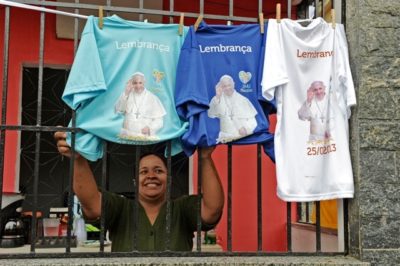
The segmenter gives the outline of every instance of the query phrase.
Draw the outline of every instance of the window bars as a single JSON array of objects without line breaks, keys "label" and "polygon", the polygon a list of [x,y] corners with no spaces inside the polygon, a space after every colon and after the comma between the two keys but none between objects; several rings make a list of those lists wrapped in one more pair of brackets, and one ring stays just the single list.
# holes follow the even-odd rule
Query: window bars
[{"label": "window bars", "polygon": [[[3,2],[4,8],[3,67],[2,94],[2,111],[0,133],[0,186],[3,186],[5,153],[6,131],[13,131],[22,132],[26,131],[35,132],[35,145],[33,195],[31,236],[36,236],[38,219],[35,215],[38,211],[38,192],[40,169],[41,141],[43,134],[53,133],[57,131],[72,132],[72,153],[75,153],[75,133],[79,132],[79,128],[76,128],[75,113],[72,111],[72,127],[57,127],[42,124],[42,105],[43,81],[45,44],[45,22],[47,9],[54,11],[54,8],[68,8],[73,9],[76,16],[74,20],[74,51],[77,50],[79,40],[79,25],[84,17],[79,13],[83,10],[98,11],[98,5],[82,3],[78,0],[65,2],[61,0],[57,1],[22,0],[11,3],[40,6],[40,28],[38,64],[37,103],[36,125],[13,125],[7,123],[9,80],[8,71],[9,67],[10,35],[10,9],[19,7]],[[316,201],[315,252],[305,252],[301,253],[293,251],[292,240],[292,225],[293,221],[292,212],[296,211],[300,222],[311,223],[309,218],[311,205],[298,203],[297,208],[291,203],[286,204],[286,229],[287,241],[286,252],[267,252],[263,247],[263,207],[262,193],[263,179],[261,146],[257,145],[257,247],[254,252],[235,252],[232,243],[232,211],[233,207],[232,196],[232,156],[234,148],[228,144],[227,155],[227,185],[225,189],[227,194],[227,212],[222,215],[227,215],[227,250],[223,252],[206,252],[202,251],[201,239],[200,196],[197,205],[197,227],[196,250],[192,252],[173,252],[169,250],[170,245],[168,236],[166,242],[166,251],[153,253],[159,256],[219,256],[228,255],[232,256],[305,255],[328,255],[343,254],[343,252],[322,252],[321,245],[320,203]],[[104,256],[144,256],[149,254],[145,252],[119,253],[105,253],[105,242],[104,217],[100,217],[100,223],[101,231],[99,252],[91,253],[79,253],[71,252],[72,219],[68,220],[67,239],[64,253],[37,253],[36,241],[31,241],[30,253],[22,254],[0,254],[0,258],[20,257],[55,257]],[[144,20],[145,15],[158,15],[168,17],[171,24],[182,12],[175,11],[175,0],[163,1],[164,4],[169,6],[169,10],[158,10],[145,8],[144,0],[139,0],[138,7],[120,7],[112,5],[112,0],[106,0],[105,10],[108,15],[119,12],[139,14],[139,19]],[[235,3],[240,1],[229,0],[225,7],[228,11],[228,15],[221,15],[205,13],[205,7],[209,1],[199,0],[199,9],[185,12],[185,17],[196,19],[201,13],[205,19],[243,23],[244,22],[257,23],[258,19],[256,14],[252,17],[235,16]],[[171,189],[171,168],[172,160],[169,152],[168,159],[167,198],[167,218],[166,232],[170,234],[171,219],[170,215]],[[68,186],[68,215],[72,218],[73,201],[72,181],[74,165],[74,160],[70,160]],[[102,160],[101,175],[101,189],[107,189],[110,159],[105,155]],[[305,0],[296,8],[303,13],[297,16],[309,16],[306,9],[309,5],[324,7],[327,1]],[[201,159],[198,163],[198,174],[197,193],[201,195]],[[138,145],[135,149],[135,168],[138,172],[139,156],[142,148]],[[287,18],[292,18],[292,1],[287,0]],[[347,231],[342,228],[344,232],[344,252],[347,253]],[[347,224],[347,202],[344,200],[344,224]],[[262,0],[258,0],[257,7],[259,14],[264,10]],[[132,239],[136,249],[137,235],[136,231]],[[134,187],[134,195],[138,194],[137,178]],[[104,144],[104,154],[108,154],[109,146]],[[317,14],[324,16],[325,9],[323,8]],[[0,190],[0,206],[2,202],[3,192]],[[342,4],[342,18],[344,19],[344,5]],[[138,201],[136,196],[135,208],[138,209]],[[168,141],[167,145],[170,149],[172,144]],[[134,221],[138,220],[136,211]],[[332,0],[332,5],[337,2]],[[1,228],[5,225],[1,224]]]}]

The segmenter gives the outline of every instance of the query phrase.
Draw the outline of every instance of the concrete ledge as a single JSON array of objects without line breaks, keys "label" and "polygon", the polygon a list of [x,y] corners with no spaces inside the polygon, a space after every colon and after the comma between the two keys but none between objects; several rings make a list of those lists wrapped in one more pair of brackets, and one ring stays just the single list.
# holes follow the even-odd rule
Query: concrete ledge
[{"label": "concrete ledge", "polygon": [[0,260],[0,265],[22,265],[26,266],[37,265],[66,265],[77,266],[98,265],[96,266],[110,265],[141,266],[148,265],[157,266],[155,265],[170,266],[176,265],[199,266],[216,266],[220,265],[227,266],[235,265],[239,266],[274,265],[294,265],[298,266],[302,265],[310,265],[314,266],[319,265],[328,265],[335,266],[339,265],[343,266],[352,265],[361,265],[366,266],[371,264],[366,262],[362,262],[354,258],[347,256],[321,257],[323,256],[307,257],[279,256],[265,256],[263,257],[143,257],[139,258],[135,257],[111,258],[81,258],[59,259],[4,259]]}]

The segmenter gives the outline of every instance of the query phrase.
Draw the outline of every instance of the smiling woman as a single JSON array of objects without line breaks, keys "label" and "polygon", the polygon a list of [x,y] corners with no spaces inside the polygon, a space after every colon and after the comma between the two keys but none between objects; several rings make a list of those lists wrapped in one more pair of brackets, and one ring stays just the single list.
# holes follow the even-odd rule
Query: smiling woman
[{"label": "smiling woman", "polygon": [[139,167],[139,200],[141,204],[145,207],[146,213],[150,221],[153,225],[161,206],[166,200],[166,196],[167,168],[163,158],[161,156],[154,154],[146,154],[141,157]]},{"label": "smiling woman", "polygon": [[[167,166],[164,156],[153,153],[142,155],[139,161],[139,187],[138,208],[133,200],[105,191],[99,192],[93,174],[86,159],[78,154],[75,159],[74,168],[73,189],[79,200],[86,218],[91,219],[97,219],[102,215],[105,219],[105,229],[109,231],[109,236],[112,243],[111,251],[125,252],[137,250],[142,251],[160,251],[168,249],[175,251],[191,251],[193,247],[193,232],[197,230],[197,213],[193,210],[197,208],[198,195],[186,195],[171,201],[171,228],[167,234],[166,218],[167,212],[166,202]],[[200,149],[199,156],[202,161],[202,186],[201,209],[202,230],[211,230],[220,220],[224,203],[224,195],[220,179],[211,156],[214,147]],[[55,132],[55,138],[57,142],[58,151],[63,155],[70,157],[72,152],[66,141],[66,132]],[[132,235],[137,231],[137,242],[133,243]],[[105,213],[100,209],[103,201]],[[167,237],[170,246],[166,247]]]}]

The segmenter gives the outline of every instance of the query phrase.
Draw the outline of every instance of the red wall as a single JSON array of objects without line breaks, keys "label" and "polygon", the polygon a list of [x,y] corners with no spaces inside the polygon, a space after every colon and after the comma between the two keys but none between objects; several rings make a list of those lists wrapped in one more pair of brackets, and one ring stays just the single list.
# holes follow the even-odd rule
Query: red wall
[{"label": "red wall", "polygon": [[[22,69],[23,65],[38,65],[39,59],[39,44],[40,16],[39,12],[16,8],[11,8],[10,17],[10,32],[8,73],[7,114],[6,123],[9,125],[16,125],[20,124],[20,95],[22,84]],[[71,64],[73,59],[73,42],[71,41],[57,39],[55,33],[55,16],[46,14],[45,39],[45,44],[44,65],[62,65]],[[18,144],[19,135],[17,131],[6,131],[4,167],[3,191],[8,192],[17,192],[19,187],[15,187],[15,177],[19,167],[16,163],[19,155]],[[0,5],[0,41],[1,56],[0,77],[3,81],[3,64],[4,27],[5,7]],[[3,90],[3,82],[0,85],[0,94]]]},{"label": "red wall", "polygon": [[[257,237],[257,152],[256,145],[248,145],[244,146],[233,146],[232,151],[232,251],[256,251],[258,246]],[[271,251],[286,251],[286,203],[278,199],[276,195],[276,177],[274,163],[263,153],[262,160],[262,192],[263,250]],[[222,219],[218,225],[216,230],[218,238],[225,251],[227,248],[227,178],[227,145],[219,146],[213,154],[214,160],[224,186],[225,196],[225,207]],[[194,172],[195,176],[194,185],[197,181],[197,164],[195,163],[195,167]],[[194,162],[198,161],[195,155]]]},{"label": "red wall", "polygon": [[[257,251],[257,194],[256,165],[256,145],[248,146],[233,147],[232,221],[232,245],[234,251]],[[40,13],[23,9],[11,8],[11,21],[9,51],[7,112],[7,125],[16,125],[20,124],[20,96],[23,64],[38,65],[39,57],[39,41]],[[263,249],[269,251],[284,251],[286,247],[286,204],[276,197],[276,179],[274,166],[267,156],[263,153],[262,166],[263,240]],[[55,25],[55,15],[46,13],[44,64],[48,66],[63,65],[71,65],[73,60],[73,41],[57,39]],[[3,192],[16,192],[15,181],[18,166],[17,159],[19,155],[18,140],[19,136],[17,131],[7,131],[6,136],[3,188]],[[227,195],[227,146],[219,146],[213,155]],[[226,207],[221,221],[217,228],[217,234],[224,249],[227,250],[227,211]],[[247,3],[233,13],[238,16],[249,16],[254,13],[257,18],[257,5],[252,6]],[[213,5],[206,2],[205,12],[225,15],[226,6],[220,5],[216,0]],[[4,10],[4,6],[0,6],[0,59],[3,63]],[[175,10],[196,12],[196,7],[189,5],[187,1],[175,0]],[[264,10],[275,10],[274,6],[277,1],[268,1],[268,6],[264,5]],[[3,64],[0,64],[0,79],[3,80]],[[265,17],[271,17],[273,12],[264,12]],[[194,157],[195,174],[196,176],[197,159]],[[185,25],[190,25],[191,21],[185,20]],[[0,95],[3,90],[1,82],[0,87]],[[219,1],[227,4],[229,1]],[[282,13],[286,12],[283,6]],[[169,9],[167,5],[165,9]]]},{"label": "red wall", "polygon": [[[234,16],[258,18],[258,1],[254,0],[252,1],[234,1],[234,5],[233,14]],[[204,13],[209,14],[227,16],[229,15],[229,0],[204,0]],[[283,18],[287,17],[287,0],[269,0],[267,1],[263,1],[263,8],[262,12],[265,19],[270,18],[275,18],[276,14],[276,4],[281,3],[281,17]],[[200,1],[174,0],[174,10],[178,12],[195,13],[200,13]],[[197,18],[185,18],[185,25],[193,25]],[[169,0],[163,0],[164,10],[169,10]],[[211,20],[207,19],[206,22],[210,24],[218,22],[223,23],[227,23],[224,21]],[[292,18],[295,18],[296,8],[292,6]],[[179,24],[179,17],[175,17],[174,22]],[[239,22],[233,22],[233,24],[239,24]],[[165,20],[166,24],[169,20]]]}]

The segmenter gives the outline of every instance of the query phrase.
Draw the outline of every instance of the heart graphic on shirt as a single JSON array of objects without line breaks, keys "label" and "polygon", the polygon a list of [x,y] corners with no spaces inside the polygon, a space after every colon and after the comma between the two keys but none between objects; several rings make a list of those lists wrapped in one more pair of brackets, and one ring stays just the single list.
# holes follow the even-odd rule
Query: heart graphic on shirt
[{"label": "heart graphic on shirt", "polygon": [[250,72],[240,71],[239,73],[239,77],[240,81],[244,84],[246,84],[251,80],[252,74]]},{"label": "heart graphic on shirt", "polygon": [[154,71],[153,69],[153,76],[156,82],[156,83],[160,83],[162,79],[163,79],[165,75],[164,72],[158,71],[160,70],[155,69]]}]

